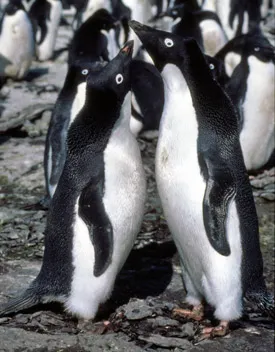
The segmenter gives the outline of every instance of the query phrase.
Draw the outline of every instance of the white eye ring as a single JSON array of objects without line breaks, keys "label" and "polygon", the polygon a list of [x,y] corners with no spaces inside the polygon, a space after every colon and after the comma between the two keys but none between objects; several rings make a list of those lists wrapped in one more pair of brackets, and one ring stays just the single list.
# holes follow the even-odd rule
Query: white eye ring
[{"label": "white eye ring", "polygon": [[257,52],[261,50],[260,49],[259,47],[255,47],[254,50],[255,51]]},{"label": "white eye ring", "polygon": [[116,77],[116,82],[118,85],[122,83],[124,79],[123,78],[122,74],[117,74]]},{"label": "white eye ring", "polygon": [[174,43],[172,39],[168,38],[167,37],[164,41],[165,45],[168,47],[173,47]]},{"label": "white eye ring", "polygon": [[214,64],[210,63],[212,64],[209,64],[209,67],[212,71],[215,67]]},{"label": "white eye ring", "polygon": [[87,75],[88,73],[88,69],[84,69],[84,71],[83,69],[81,73],[84,75]]}]

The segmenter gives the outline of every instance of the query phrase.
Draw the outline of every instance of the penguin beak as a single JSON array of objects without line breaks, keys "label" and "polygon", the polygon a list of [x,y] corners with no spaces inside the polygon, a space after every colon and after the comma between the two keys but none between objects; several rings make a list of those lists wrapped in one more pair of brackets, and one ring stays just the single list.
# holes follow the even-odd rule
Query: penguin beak
[{"label": "penguin beak", "polygon": [[156,34],[158,31],[153,28],[149,27],[150,26],[143,25],[137,21],[131,20],[130,22],[129,20],[129,25],[134,31],[141,41],[145,48],[152,57],[152,59],[157,50],[158,42]]},{"label": "penguin beak", "polygon": [[130,57],[132,57],[133,50],[134,46],[134,42],[135,41],[131,40],[129,41],[124,45],[120,51],[121,53]]}]

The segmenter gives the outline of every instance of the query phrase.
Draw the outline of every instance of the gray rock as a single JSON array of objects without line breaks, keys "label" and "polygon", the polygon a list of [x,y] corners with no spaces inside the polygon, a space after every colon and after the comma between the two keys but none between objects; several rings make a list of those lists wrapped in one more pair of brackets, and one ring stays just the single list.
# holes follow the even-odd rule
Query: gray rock
[{"label": "gray rock", "polygon": [[152,324],[152,328],[159,327],[173,326],[176,327],[180,325],[180,323],[176,320],[165,317],[159,316],[153,319],[148,319],[147,322]]},{"label": "gray rock", "polygon": [[261,197],[265,199],[270,201],[274,201],[275,199],[275,195],[274,193],[270,193],[265,192],[261,193]]},{"label": "gray rock", "polygon": [[172,348],[178,347],[184,350],[188,350],[189,349],[193,346],[192,343],[185,339],[178,338],[166,337],[157,334],[153,334],[147,337],[145,336],[139,336],[139,339],[146,342],[151,343],[157,346],[163,347]]},{"label": "gray rock", "polygon": [[129,303],[125,306],[123,306],[125,317],[130,320],[138,320],[143,319],[149,317],[151,317],[153,313],[153,309],[146,304],[144,300],[137,300]]}]

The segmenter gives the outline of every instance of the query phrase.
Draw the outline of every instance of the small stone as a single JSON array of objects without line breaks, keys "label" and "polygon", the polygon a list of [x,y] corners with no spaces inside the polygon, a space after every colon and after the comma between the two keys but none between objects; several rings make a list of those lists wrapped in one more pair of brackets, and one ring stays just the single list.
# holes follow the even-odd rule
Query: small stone
[{"label": "small stone", "polygon": [[186,337],[193,337],[195,334],[195,328],[193,323],[191,322],[187,322],[189,323],[184,324],[181,329],[182,329],[182,331]]},{"label": "small stone", "polygon": [[275,199],[275,194],[273,193],[267,193],[265,192],[261,194],[261,197],[265,199],[270,201],[274,201]]},{"label": "small stone", "polygon": [[159,316],[154,319],[148,319],[148,323],[152,323],[152,328],[159,327],[174,326],[175,327],[179,326],[179,322],[176,320],[160,316]]},{"label": "small stone", "polygon": [[152,307],[151,309],[143,300],[136,300],[138,301],[131,302],[128,304],[123,308],[125,312],[125,317],[130,320],[138,320],[153,316],[152,315],[153,313]]},{"label": "small stone", "polygon": [[178,347],[182,349],[188,349],[192,347],[193,346],[191,342],[190,342],[186,339],[167,337],[165,337],[157,334],[153,334],[147,337],[143,336],[139,336],[138,338],[143,341],[150,343],[151,343],[157,346],[169,348]]}]

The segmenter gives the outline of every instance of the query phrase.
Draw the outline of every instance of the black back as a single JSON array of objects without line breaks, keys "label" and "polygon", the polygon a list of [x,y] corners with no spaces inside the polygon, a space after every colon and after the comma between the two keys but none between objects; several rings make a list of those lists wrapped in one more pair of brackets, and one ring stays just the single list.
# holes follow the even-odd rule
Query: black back
[{"label": "black back", "polygon": [[159,127],[159,125],[162,114],[164,103],[164,90],[163,81],[159,72],[152,64],[143,61],[137,60],[133,60],[131,64],[131,89],[134,94],[141,111],[142,116],[136,111],[132,109],[132,113],[135,118],[143,122],[143,130],[157,130]]},{"label": "black back", "polygon": [[87,19],[76,31],[70,45],[69,50],[69,56],[68,61],[69,65],[78,60],[79,59],[85,59],[89,58],[93,61],[109,61],[109,56],[107,47],[108,43],[107,39],[105,35],[101,33],[101,30],[109,30],[114,27],[114,24],[116,20],[108,11],[104,9],[100,9]]},{"label": "black back", "polygon": [[238,19],[238,26],[236,31],[235,36],[241,35],[242,33],[242,29],[244,21],[244,16],[245,12],[247,12],[249,19],[249,31],[253,30],[256,28],[258,28],[261,20],[261,6],[262,0],[231,0],[230,7],[230,12],[228,22],[232,29],[233,27],[233,23],[235,18],[237,17]]},{"label": "black back", "polygon": [[[67,156],[63,171],[49,210],[45,234],[45,250],[42,268],[32,287],[44,295],[51,294],[69,295],[73,271],[72,251],[73,243],[73,225],[75,218],[75,208],[78,204],[78,214],[86,224],[90,231],[91,240],[95,248],[95,259],[94,276],[101,276],[112,261],[113,237],[112,226],[105,211],[102,199],[104,195],[104,162],[103,155],[114,125],[120,116],[120,112],[125,95],[130,89],[130,79],[129,66],[131,58],[133,43],[131,42],[123,48],[117,56],[107,65],[102,69],[96,72],[92,72],[87,75],[86,101],[83,108],[69,128],[67,139]],[[117,74],[123,75],[123,81],[118,86],[117,81]]]},{"label": "black back", "polygon": [[37,43],[39,44],[43,43],[47,33],[47,20],[50,20],[51,6],[51,4],[46,0],[36,0],[32,5],[30,8],[29,13],[31,19],[34,25],[35,34],[39,28],[40,32],[40,37]]},{"label": "black back", "polygon": [[[55,105],[52,115],[47,134],[44,158],[44,165],[47,197],[50,199],[49,183],[53,184],[57,184],[63,169],[66,157],[66,140],[67,132],[71,116],[71,110],[77,91],[78,85],[86,81],[87,75],[90,72],[94,70],[98,70],[105,65],[102,63],[91,63],[90,60],[80,60],[82,61],[77,61],[68,68],[68,70],[63,87],[60,92]],[[48,170],[48,158],[50,157],[49,153],[50,147],[52,154],[52,170]],[[51,176],[50,180],[47,178],[50,171]]]},{"label": "black back", "polygon": [[215,80],[204,56],[195,41],[191,39],[183,41],[176,36],[141,25],[135,21],[131,21],[130,26],[134,29],[158,67],[163,67],[167,62],[177,65],[186,79],[191,95],[197,119],[199,131],[197,142],[198,160],[202,174],[206,182],[206,187],[203,204],[203,212],[204,224],[209,241],[215,250],[225,256],[230,255],[231,249],[229,245],[225,228],[228,208],[230,201],[235,200],[240,226],[242,250],[242,277],[243,291],[260,291],[265,289],[262,258],[260,249],[257,216],[252,192],[245,166],[239,140],[238,115],[229,97]]}]

